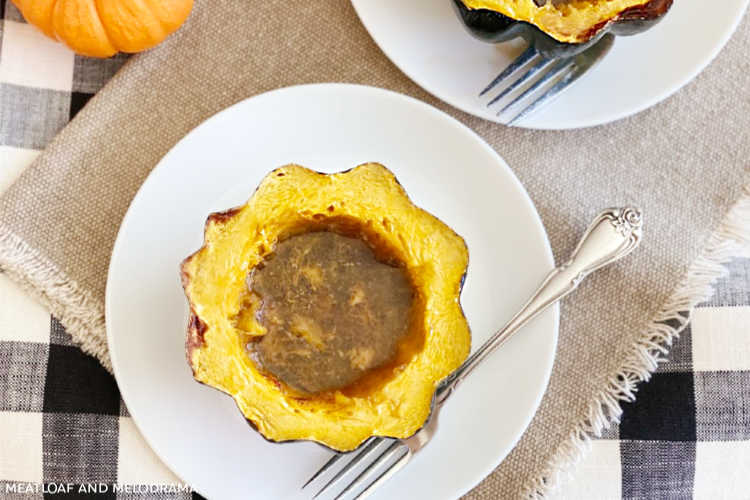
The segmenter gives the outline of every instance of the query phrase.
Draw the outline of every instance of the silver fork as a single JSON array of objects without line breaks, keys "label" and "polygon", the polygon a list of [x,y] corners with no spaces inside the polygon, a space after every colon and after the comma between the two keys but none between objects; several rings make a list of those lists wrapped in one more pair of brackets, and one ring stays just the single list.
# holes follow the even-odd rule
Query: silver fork
[{"label": "silver fork", "polygon": [[[613,46],[615,37],[609,33],[594,44],[577,55],[565,58],[545,58],[533,44],[524,51],[485,88],[479,94],[480,99],[495,89],[500,91],[487,104],[488,108],[495,105],[501,106],[496,116],[506,115],[507,119],[503,122],[509,125],[513,125],[551,101],[563,91],[568,88],[607,54]],[[518,75],[523,69],[527,70],[519,77]]]},{"label": "silver fork", "polygon": [[[367,485],[355,498],[360,499],[368,496],[406,465],[412,457],[429,442],[437,430],[438,410],[455,389],[478,365],[532,318],[573,291],[588,274],[625,256],[638,246],[642,237],[642,219],[640,210],[632,207],[608,209],[599,214],[587,230],[568,261],[551,271],[523,308],[502,328],[489,339],[456,370],[439,385],[433,396],[430,416],[422,428],[410,437],[402,439],[373,437],[361,445],[359,452],[318,491],[313,498],[328,492],[333,492],[336,485],[349,476],[359,464],[364,464],[370,456],[376,456],[335,498],[339,499],[361,487]],[[352,454],[336,454],[303,485],[303,489],[333,468],[336,463]],[[373,481],[367,481],[377,473]]]}]

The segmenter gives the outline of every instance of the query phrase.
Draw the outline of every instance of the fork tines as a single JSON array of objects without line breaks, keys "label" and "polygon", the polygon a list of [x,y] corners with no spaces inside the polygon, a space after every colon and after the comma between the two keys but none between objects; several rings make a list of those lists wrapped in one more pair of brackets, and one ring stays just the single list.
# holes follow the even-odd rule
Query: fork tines
[{"label": "fork tines", "polygon": [[[338,500],[356,492],[358,488],[365,486],[363,490],[351,498],[360,499],[365,498],[406,464],[412,456],[408,447],[402,441],[380,438],[370,438],[361,448],[312,498],[316,498],[327,493],[333,493],[339,487],[345,485],[334,499]],[[347,455],[339,454],[332,458],[305,483],[303,489],[330,470]],[[371,479],[377,472],[380,472],[375,478]],[[368,464],[368,458],[374,457]],[[355,477],[354,472],[359,472]],[[383,446],[385,442],[389,446]]]},{"label": "fork tines", "polygon": [[605,35],[602,39],[578,55],[564,58],[546,58],[532,45],[523,52],[486,87],[480,92],[479,97],[484,96],[494,90],[499,92],[487,103],[487,107],[499,104],[500,108],[496,116],[506,115],[505,124],[512,125],[553,99],[597,63],[611,49],[614,39],[611,35]]}]

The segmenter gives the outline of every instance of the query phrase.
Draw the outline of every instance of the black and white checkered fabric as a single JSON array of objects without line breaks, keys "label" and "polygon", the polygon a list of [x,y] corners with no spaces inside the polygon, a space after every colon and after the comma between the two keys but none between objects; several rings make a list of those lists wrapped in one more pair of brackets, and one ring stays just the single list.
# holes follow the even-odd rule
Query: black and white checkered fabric
[{"label": "black and white checkered fabric", "polygon": [[640,386],[635,403],[625,404],[621,422],[592,444],[592,450],[576,470],[573,479],[554,497],[569,499],[665,499],[750,500],[748,477],[750,473],[750,258],[732,260],[729,266],[730,275],[718,282],[715,297],[694,309],[692,322],[671,349],[668,358],[649,382]]},{"label": "black and white checkered fabric", "polygon": [[[750,289],[750,258],[732,261],[730,276],[719,283],[715,298],[696,309],[693,320],[650,383],[640,386],[636,402],[627,405],[621,423],[592,444],[592,450],[554,498],[572,499],[750,499]],[[159,460],[144,441],[122,403],[114,379],[96,362],[75,347],[61,325],[0,272],[0,499],[78,496],[79,487],[99,489],[98,498],[196,498]],[[124,62],[124,56],[101,61],[79,57],[47,38],[26,23],[12,4],[0,0],[4,21],[0,26],[0,191],[6,188]]]}]

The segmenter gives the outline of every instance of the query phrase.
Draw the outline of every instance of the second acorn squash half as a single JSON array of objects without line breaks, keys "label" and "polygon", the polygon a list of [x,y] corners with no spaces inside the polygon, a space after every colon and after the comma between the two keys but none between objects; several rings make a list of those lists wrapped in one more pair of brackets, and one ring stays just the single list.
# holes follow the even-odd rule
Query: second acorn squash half
[{"label": "second acorn squash half", "polygon": [[[353,450],[370,436],[408,437],[418,430],[429,416],[432,395],[439,382],[459,366],[470,350],[470,332],[458,299],[469,259],[465,241],[441,221],[413,204],[393,174],[382,165],[371,163],[337,174],[322,174],[293,164],[270,172],[244,206],[212,215],[206,221],[204,246],[182,263],[181,276],[190,309],[186,346],[188,360],[196,380],[233,396],[244,417],[266,438],[273,441],[312,440],[339,451]],[[412,322],[409,342],[401,348],[398,363],[380,370],[347,388],[316,394],[300,394],[258,367],[245,349],[249,338],[265,333],[254,314],[246,314],[248,273],[272,253],[277,242],[300,232],[340,227],[342,221],[357,227],[371,246],[384,248],[403,265],[415,292],[418,319]]]},{"label": "second acorn squash half", "polygon": [[642,32],[660,21],[670,8],[674,0],[449,0],[456,6],[459,16],[472,34],[488,42],[501,42],[520,36],[527,38],[545,55],[551,57],[571,56],[585,49],[606,33],[617,35],[630,35]]}]

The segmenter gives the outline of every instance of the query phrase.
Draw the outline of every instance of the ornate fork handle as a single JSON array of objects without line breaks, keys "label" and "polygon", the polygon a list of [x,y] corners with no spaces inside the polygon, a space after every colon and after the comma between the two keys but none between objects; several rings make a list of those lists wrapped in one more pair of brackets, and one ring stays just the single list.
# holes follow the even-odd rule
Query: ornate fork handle
[{"label": "ornate fork handle", "polygon": [[568,261],[550,272],[542,284],[518,313],[489,339],[454,372],[441,383],[435,394],[435,403],[440,405],[451,395],[456,386],[472,372],[475,368],[524,325],[544,310],[576,289],[582,280],[590,273],[625,256],[638,246],[642,238],[642,215],[638,209],[631,207],[607,209],[598,216],[587,230]]}]

